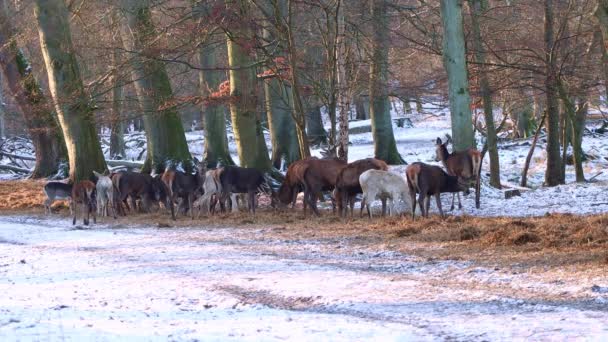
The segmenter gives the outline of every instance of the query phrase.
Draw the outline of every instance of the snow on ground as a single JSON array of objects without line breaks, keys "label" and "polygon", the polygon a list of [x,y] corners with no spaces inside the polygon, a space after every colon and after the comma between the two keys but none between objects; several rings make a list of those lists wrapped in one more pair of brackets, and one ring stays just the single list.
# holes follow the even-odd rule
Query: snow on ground
[{"label": "snow on ground", "polygon": [[378,252],[346,239],[286,240],[268,235],[270,230],[253,228],[236,229],[111,227],[102,224],[86,229],[71,229],[67,219],[46,218],[0,217],[0,228],[0,337],[1,341],[58,340],[122,340],[135,341],[174,340],[237,341],[310,340],[346,341],[359,340],[395,341],[412,340],[602,340],[608,337],[607,295],[596,289],[606,289],[605,278],[568,279],[558,273],[556,281],[520,270],[481,267],[471,262],[427,260],[394,252]]},{"label": "snow on ground", "polygon": [[[533,191],[523,191],[522,196],[505,200],[503,191],[489,187],[489,161],[486,155],[482,168],[482,209],[475,209],[473,195],[463,199],[463,211],[457,210],[456,214],[467,214],[479,216],[536,216],[553,213],[594,214],[608,212],[608,200],[605,195],[608,191],[608,172],[603,172],[608,166],[608,140],[602,135],[586,134],[583,140],[583,150],[600,158],[584,163],[585,172],[588,179],[602,172],[591,184],[575,184],[574,166],[566,166],[566,185],[550,188],[543,188],[545,165],[545,141],[542,135],[535,150],[528,174],[528,185]],[[416,113],[411,116],[414,124],[414,128],[405,128],[393,127],[398,150],[407,163],[419,161],[439,165],[435,160],[435,139],[439,137],[444,138],[446,133],[450,133],[450,119],[448,110],[443,104],[423,103],[424,113]],[[521,173],[529,148],[529,140],[504,140],[499,143],[501,178],[504,185],[519,184],[521,177]],[[373,156],[373,142],[372,133],[350,134],[349,160],[352,161]],[[145,158],[145,137],[141,131],[126,134],[127,160],[135,160]],[[189,131],[186,135],[190,150],[195,157],[202,159],[204,144],[203,131]],[[228,130],[229,149],[235,162],[239,161],[232,132]],[[101,135],[104,152],[109,159],[109,131]],[[442,198],[443,208],[450,209],[451,196],[445,194]],[[401,116],[402,108],[398,104],[392,108],[394,117]],[[392,166],[391,170],[403,175],[406,166]],[[351,126],[360,126],[369,124],[369,120],[358,122],[352,122]],[[313,156],[321,157],[321,148],[311,150]],[[0,179],[15,179],[14,175],[0,174]],[[265,134],[267,145],[271,147],[269,133],[266,129]],[[598,126],[598,122],[589,122],[588,127]],[[430,209],[436,211],[434,202]],[[482,138],[477,136],[479,143]],[[0,163],[7,161],[3,159]]]}]

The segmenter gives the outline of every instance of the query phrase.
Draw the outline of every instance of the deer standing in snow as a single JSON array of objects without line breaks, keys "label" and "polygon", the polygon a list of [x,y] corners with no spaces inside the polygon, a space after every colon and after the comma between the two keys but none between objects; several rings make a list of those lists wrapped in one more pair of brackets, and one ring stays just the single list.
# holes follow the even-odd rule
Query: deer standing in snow
[{"label": "deer standing in snow", "polygon": [[[481,158],[481,154],[476,148],[470,148],[463,151],[454,151],[451,153],[448,152],[447,145],[452,141],[451,136],[446,134],[447,139],[445,143],[438,137],[436,141],[436,161],[441,161],[443,165],[446,169],[448,174],[452,176],[456,176],[468,182],[475,181],[475,198],[476,208],[480,208],[480,172],[482,160]],[[462,207],[459,193],[454,193],[452,199],[451,210],[454,210],[454,197],[458,196],[458,206],[460,210]]]},{"label": "deer standing in snow", "polygon": [[86,180],[76,183],[73,187],[72,194],[73,206],[74,204],[73,213],[73,225],[77,224],[76,223],[78,212],[78,208],[81,207],[83,212],[83,221],[85,225],[89,225],[89,216],[92,212],[94,224],[96,221],[96,186],[93,182]]},{"label": "deer standing in snow", "polygon": [[430,196],[435,196],[438,209],[442,218],[444,215],[441,203],[440,194],[446,192],[457,193],[463,191],[466,196],[469,192],[468,184],[458,177],[449,175],[439,167],[418,162],[409,165],[406,169],[406,176],[411,199],[412,209],[412,219],[415,219],[416,199],[416,193],[419,193],[418,201],[423,217],[428,217],[428,213],[430,205]]}]

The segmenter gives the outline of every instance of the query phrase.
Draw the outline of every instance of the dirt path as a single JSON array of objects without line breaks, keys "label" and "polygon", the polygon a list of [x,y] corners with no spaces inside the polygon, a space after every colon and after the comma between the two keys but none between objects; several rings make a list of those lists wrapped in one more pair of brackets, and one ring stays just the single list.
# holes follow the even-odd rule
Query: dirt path
[{"label": "dirt path", "polygon": [[608,337],[608,292],[601,279],[574,279],[565,275],[560,281],[531,275],[513,268],[483,267],[468,261],[440,261],[369,248],[369,244],[356,238],[332,239],[283,239],[279,229],[239,228],[230,229],[174,228],[112,228],[99,225],[92,229],[73,229],[63,219],[43,220],[20,217],[0,217],[0,328],[0,340],[168,340],[410,340],[434,340],[559,339],[588,338],[597,340]]}]

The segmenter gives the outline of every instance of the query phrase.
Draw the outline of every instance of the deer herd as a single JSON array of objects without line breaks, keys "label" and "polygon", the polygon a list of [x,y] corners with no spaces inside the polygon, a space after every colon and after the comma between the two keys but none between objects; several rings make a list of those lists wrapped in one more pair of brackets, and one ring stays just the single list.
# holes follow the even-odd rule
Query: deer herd
[{"label": "deer herd", "polygon": [[458,197],[458,206],[462,208],[459,193],[468,194],[471,181],[475,183],[475,207],[480,208],[480,183],[481,153],[475,149],[449,153],[447,147],[451,140],[448,135],[446,141],[436,140],[436,161],[441,162],[445,168],[418,162],[408,165],[404,177],[388,170],[388,164],[372,157],[348,163],[339,159],[311,157],[294,162],[288,167],[285,178],[277,192],[273,191],[267,178],[258,169],[226,166],[208,170],[200,163],[193,174],[172,169],[155,176],[142,173],[123,171],[106,175],[94,172],[93,180],[80,181],[73,185],[55,181],[47,182],[43,189],[47,198],[44,202],[45,212],[50,213],[52,203],[57,200],[68,200],[74,225],[78,215],[82,215],[84,224],[88,225],[91,214],[95,223],[97,216],[123,216],[130,211],[151,212],[162,205],[175,221],[177,214],[189,215],[193,219],[205,211],[210,215],[216,214],[218,203],[222,212],[227,210],[238,211],[240,201],[254,215],[257,207],[257,194],[264,193],[270,197],[272,208],[281,209],[290,204],[295,207],[298,194],[303,192],[303,208],[305,216],[309,206],[314,215],[320,216],[316,201],[324,200],[328,194],[334,211],[343,217],[348,215],[349,208],[352,217],[357,194],[361,194],[360,216],[367,207],[368,218],[372,217],[370,203],[376,200],[382,201],[382,215],[386,215],[387,205],[389,215],[397,214],[397,202],[404,202],[414,219],[417,203],[423,217],[429,217],[430,197],[435,196],[438,212],[444,217],[440,197],[440,193],[453,193],[451,210],[454,210],[454,197]]}]

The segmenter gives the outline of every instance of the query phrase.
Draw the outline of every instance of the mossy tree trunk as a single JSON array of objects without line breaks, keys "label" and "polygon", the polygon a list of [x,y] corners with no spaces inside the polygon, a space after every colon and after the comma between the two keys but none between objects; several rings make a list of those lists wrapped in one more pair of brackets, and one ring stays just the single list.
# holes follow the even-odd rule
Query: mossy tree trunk
[{"label": "mossy tree trunk", "polygon": [[[220,165],[234,165],[229,149],[227,136],[226,125],[225,104],[214,101],[208,101],[203,103],[202,110],[205,141],[203,158],[208,168],[214,168]],[[200,46],[198,52],[199,62],[201,69],[199,72],[199,82],[200,92],[203,98],[209,98],[212,92],[219,90],[219,86],[226,78],[226,72],[221,70],[212,70],[219,65],[219,59],[218,57],[225,48],[224,44],[216,43],[216,41],[222,41],[220,31],[211,33],[207,40],[209,43]],[[209,1],[197,1],[193,6],[195,18],[203,21],[210,17],[211,10]]]},{"label": "mossy tree trunk", "polygon": [[274,168],[281,169],[282,161],[285,168],[291,163],[300,159],[300,151],[296,127],[292,115],[291,87],[287,87],[286,85],[275,78],[269,78],[264,81],[266,105],[266,111],[268,115],[268,123],[271,136],[272,152],[271,162]]},{"label": "mossy tree trunk", "polygon": [[93,170],[104,173],[107,169],[95,127],[93,111],[89,102],[90,96],[85,92],[71,39],[68,10],[63,0],[36,0],[35,5],[35,15],[37,19],[41,47],[48,75],[48,81],[55,107],[64,135],[69,158],[70,172],[70,180],[74,182],[91,178]]},{"label": "mossy tree trunk", "polygon": [[545,175],[545,186],[554,186],[562,183],[561,160],[560,150],[559,109],[557,94],[557,76],[554,46],[555,40],[553,30],[554,21],[553,16],[553,0],[545,0],[544,4],[545,16],[545,30],[544,34],[545,50],[546,75],[545,84],[546,89],[547,131],[547,165]]},{"label": "mossy tree trunk", "polygon": [[496,130],[494,123],[492,97],[490,86],[487,73],[487,69],[485,65],[486,61],[486,54],[482,39],[480,25],[479,21],[481,16],[484,15],[487,9],[487,0],[469,0],[469,5],[472,22],[474,47],[475,49],[475,59],[479,66],[479,73],[481,96],[482,97],[486,127],[487,147],[490,160],[490,186],[501,189],[500,176],[499,155],[498,155]]},{"label": "mossy tree trunk", "polygon": [[[287,85],[287,83],[275,77],[264,78],[264,87],[265,109],[268,119],[268,127],[271,135],[272,155],[271,160],[273,167],[280,169],[282,165],[286,167],[293,162],[299,159],[301,155],[300,150],[299,137],[294,118],[301,114],[294,108],[293,93],[293,87]],[[289,36],[291,28],[288,23],[286,26],[284,23],[287,16],[287,5],[286,0],[269,1],[267,8],[269,14],[273,14],[267,26],[263,31],[264,39],[269,42],[276,41],[287,40],[287,45],[290,46]],[[278,46],[273,46],[272,51],[279,51],[275,56],[266,56],[272,58],[280,57],[287,52],[284,48],[284,44],[277,43]],[[287,37],[279,33],[285,31]],[[294,65],[290,63],[292,70],[294,70]],[[283,39],[277,40],[278,36]],[[281,67],[277,65],[277,69]],[[295,95],[299,96],[299,92]]]},{"label": "mossy tree trunk", "polygon": [[67,162],[67,152],[61,130],[52,112],[51,104],[47,102],[36,79],[32,73],[31,66],[17,45],[9,11],[6,3],[0,2],[0,48],[0,66],[5,76],[10,94],[13,96],[22,113],[35,150],[36,160],[31,178],[40,178],[55,175],[59,170],[60,165]]},{"label": "mossy tree trunk", "polygon": [[181,119],[178,111],[167,103],[173,99],[173,93],[168,75],[163,62],[159,61],[152,56],[148,57],[154,50],[153,42],[157,37],[157,33],[153,24],[148,0],[122,0],[122,9],[125,19],[122,29],[122,39],[127,51],[136,52],[130,58],[132,70],[132,75],[139,103],[144,115],[143,120],[147,138],[147,156],[143,171],[148,172],[154,171],[158,173],[162,172],[168,167],[175,167],[181,164],[186,172],[192,172],[194,168],[192,157],[189,152]]},{"label": "mossy tree trunk", "polygon": [[[253,34],[248,26],[240,24],[229,30],[227,37],[228,56],[230,71],[230,92],[232,99],[230,105],[233,131],[236,142],[239,159],[242,167],[250,167],[265,171],[271,171],[271,164],[260,120],[256,113],[258,98],[256,71],[253,58],[251,57],[247,47],[244,43],[252,39]],[[248,16],[250,12],[249,0],[232,0],[225,3],[238,12],[238,16],[244,18]]]},{"label": "mossy tree trunk", "polygon": [[462,10],[463,0],[441,0],[441,15],[443,27],[443,61],[448,77],[448,89],[451,115],[452,133],[454,144],[454,149],[457,151],[464,150],[468,148],[475,147],[474,141],[469,89],[465,50],[465,39],[463,29],[463,23]]},{"label": "mossy tree trunk", "polygon": [[307,134],[311,142],[311,144],[316,145],[327,144],[327,133],[323,125],[321,109],[320,105],[312,105],[309,107],[308,114],[306,123],[307,125]]},{"label": "mossy tree trunk", "polygon": [[374,154],[375,158],[382,160],[389,164],[395,165],[405,163],[397,149],[393,131],[388,94],[388,84],[389,66],[388,62],[389,40],[388,14],[387,9],[388,5],[386,0],[374,0],[370,2],[372,22],[372,58],[370,67],[369,84],[370,112],[373,140],[374,138]]}]

